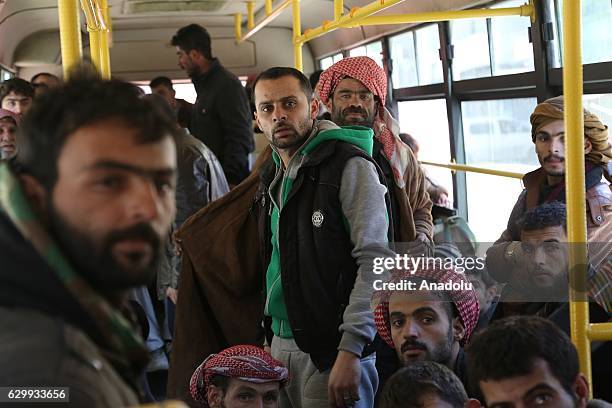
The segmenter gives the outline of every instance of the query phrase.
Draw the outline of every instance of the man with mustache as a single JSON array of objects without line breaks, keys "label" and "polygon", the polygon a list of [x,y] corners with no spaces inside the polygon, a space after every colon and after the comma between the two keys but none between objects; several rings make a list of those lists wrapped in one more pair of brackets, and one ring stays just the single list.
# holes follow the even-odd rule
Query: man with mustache
[{"label": "man with mustache", "polygon": [[[525,187],[513,209],[509,219],[507,228],[493,246],[488,249],[486,258],[488,270],[494,279],[500,282],[506,282],[510,280],[515,269],[521,266],[524,260],[520,253],[520,220],[525,212],[539,205],[554,201],[566,202],[565,184],[565,140],[563,113],[563,97],[559,96],[548,100],[538,105],[531,116],[532,138],[541,168],[524,175],[523,182]],[[609,258],[611,252],[610,243],[612,239],[612,193],[610,189],[611,176],[606,169],[612,158],[612,147],[608,139],[608,128],[593,114],[584,110],[586,217],[589,247],[589,262],[596,272],[595,277],[589,281],[587,288],[588,294],[598,302],[605,310],[612,311],[612,267]]]},{"label": "man with mustache", "polygon": [[[434,265],[428,265],[413,272],[403,271],[393,274],[391,283],[412,283],[414,290],[388,290],[376,294],[375,322],[378,334],[391,347],[395,349],[398,360],[396,369],[422,361],[433,361],[446,366],[455,373],[468,389],[463,347],[468,341],[478,321],[479,315],[479,306],[476,292],[469,287],[469,282],[463,274],[459,274],[450,269],[439,269]],[[434,290],[420,290],[422,283],[445,283],[449,281],[464,288],[450,291]]]},{"label": "man with mustache", "polygon": [[9,159],[15,156],[17,149],[17,143],[16,136],[17,128],[20,120],[20,116],[8,110],[0,109],[0,159]]},{"label": "man with mustache", "polygon": [[361,127],[341,128],[329,121],[317,121],[318,106],[307,78],[295,68],[277,67],[268,69],[259,75],[253,86],[257,123],[272,145],[273,158],[259,173],[261,183],[258,196],[260,242],[266,273],[265,325],[272,356],[285,364],[291,373],[292,381],[281,393],[281,408],[372,407],[378,380],[371,343],[376,332],[370,306],[373,289],[373,258],[394,256],[387,246],[390,232],[387,209],[387,191],[384,178],[371,156],[373,141],[372,129]]},{"label": "man with mustache", "polygon": [[46,386],[69,387],[69,400],[73,406],[102,407],[130,406],[139,403],[138,379],[148,360],[148,354],[135,330],[123,314],[127,291],[133,287],[147,284],[154,277],[160,254],[174,215],[176,166],[175,125],[148,102],[139,98],[132,85],[118,81],[103,81],[93,72],[83,69],[73,72],[67,84],[42,95],[21,125],[18,156],[13,162],[0,164],[0,307],[0,387]]}]

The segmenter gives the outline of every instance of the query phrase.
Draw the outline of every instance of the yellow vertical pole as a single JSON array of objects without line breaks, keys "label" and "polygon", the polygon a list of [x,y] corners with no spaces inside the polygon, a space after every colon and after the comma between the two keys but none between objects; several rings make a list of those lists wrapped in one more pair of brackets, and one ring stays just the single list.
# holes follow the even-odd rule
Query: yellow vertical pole
[{"label": "yellow vertical pole", "polygon": [[292,0],[293,24],[293,33],[294,55],[294,65],[297,70],[303,71],[302,52],[302,48],[303,44],[300,42],[298,40],[301,35],[301,27],[300,4],[300,0]]},{"label": "yellow vertical pole", "polygon": [[240,41],[240,40],[242,36],[241,30],[242,18],[242,14],[240,13],[235,13],[234,16],[235,30],[235,35],[236,41]]},{"label": "yellow vertical pole", "polygon": [[94,29],[88,28],[90,49],[90,55],[93,63],[97,70],[101,73],[100,57],[101,53],[100,44],[101,32]]},{"label": "yellow vertical pole", "polygon": [[250,30],[255,26],[254,19],[254,2],[252,1],[247,1],[247,26],[248,30]]},{"label": "yellow vertical pole", "polygon": [[589,315],[588,302],[585,298],[587,271],[587,257],[586,244],[587,240],[585,194],[584,153],[584,126],[582,102],[583,88],[583,79],[581,49],[581,0],[563,1],[563,70],[565,137],[566,143],[566,187],[568,240],[570,244],[569,260],[570,268],[570,318],[572,339],[577,348],[579,355],[581,371],[587,378],[591,395],[592,393],[590,340],[588,338]]},{"label": "yellow vertical pole", "polygon": [[342,17],[344,4],[343,5],[343,0],[334,0],[334,18],[335,20],[339,20]]},{"label": "yellow vertical pole", "polygon": [[265,0],[265,12],[266,16],[270,15],[271,14],[273,10],[272,5],[272,0]]},{"label": "yellow vertical pole", "polygon": [[110,14],[108,8],[108,4],[107,0],[99,0],[100,7],[105,24],[105,28],[99,33],[100,39],[100,71],[104,79],[110,79],[111,75],[110,57],[109,42],[110,44],[109,37],[111,34],[110,28],[111,26]]},{"label": "yellow vertical pole", "polygon": [[58,8],[60,32],[60,37],[62,61],[64,78],[68,78],[70,69],[73,65],[79,63],[82,56],[80,31],[79,22],[79,17],[78,0],[58,0]]}]

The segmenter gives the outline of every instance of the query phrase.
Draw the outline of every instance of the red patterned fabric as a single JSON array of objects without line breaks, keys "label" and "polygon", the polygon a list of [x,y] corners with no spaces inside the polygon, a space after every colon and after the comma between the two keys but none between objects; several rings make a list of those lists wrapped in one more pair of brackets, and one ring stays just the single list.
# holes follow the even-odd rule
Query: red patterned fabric
[{"label": "red patterned fabric", "polygon": [[11,111],[4,109],[0,109],[0,120],[7,118],[7,117],[13,119],[16,125],[19,125],[21,119],[19,114],[14,113]]},{"label": "red patterned fabric", "polygon": [[194,371],[190,381],[190,392],[194,400],[200,403],[202,407],[208,407],[207,396],[207,390],[212,376],[219,375],[255,383],[261,383],[277,381],[283,385],[287,383],[289,375],[288,370],[284,365],[262,349],[251,345],[238,345],[226,349],[217,354],[212,354],[204,360],[202,364]]},{"label": "red patterned fabric", "polygon": [[387,91],[387,78],[385,72],[375,61],[368,57],[349,57],[341,60],[331,66],[321,74],[317,87],[317,91],[321,100],[325,105],[330,100],[335,89],[342,79],[350,77],[359,81],[381,100],[373,127],[375,136],[383,146],[383,153],[389,162],[393,171],[396,184],[401,188],[405,187],[404,174],[408,163],[409,147],[399,139],[399,127],[396,122],[385,108],[385,103]]},{"label": "red patterned fabric", "polygon": [[[463,346],[467,343],[478,321],[479,315],[479,305],[475,290],[457,290],[446,292],[454,303],[465,330],[465,335],[460,344]],[[440,283],[451,282],[459,284],[463,282],[465,288],[470,283],[463,274],[457,273],[450,269],[444,269],[429,268],[425,269],[418,269],[413,273],[406,271],[402,271],[396,274],[392,277],[391,282],[399,282],[404,279],[409,279],[413,277],[422,278],[432,282]],[[381,298],[374,311],[376,328],[382,339],[390,346],[395,348],[394,343],[392,339],[389,316],[389,299],[393,291],[386,291],[379,294]]]}]

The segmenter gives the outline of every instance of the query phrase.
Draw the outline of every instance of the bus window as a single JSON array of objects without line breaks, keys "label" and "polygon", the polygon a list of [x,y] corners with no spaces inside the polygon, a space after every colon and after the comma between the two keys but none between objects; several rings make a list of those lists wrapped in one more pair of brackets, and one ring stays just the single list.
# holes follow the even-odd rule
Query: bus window
[{"label": "bus window", "polygon": [[320,67],[323,71],[324,70],[328,68],[335,63],[343,59],[343,53],[339,53],[334,55],[320,60]]},{"label": "bus window", "polygon": [[[515,99],[476,101],[464,101],[461,105],[466,164],[482,167],[524,173],[535,169],[539,165],[531,138],[529,117],[537,103],[536,98],[519,98]],[[466,173],[468,216],[470,226],[480,242],[491,242],[497,239],[506,226],[507,218],[522,189],[521,180],[473,173]]]},{"label": "bus window", "polygon": [[440,60],[439,53],[440,42],[439,40],[438,25],[429,25],[414,31],[410,31],[390,38],[391,58],[392,58],[394,67],[392,76],[394,89],[400,88],[441,83],[443,82],[443,77],[442,64]]},{"label": "bus window", "polygon": [[463,80],[490,76],[491,72],[487,28],[487,22],[483,19],[467,19],[465,20],[456,20],[450,22],[450,27],[452,42],[454,48],[453,71],[453,78],[456,80]]},{"label": "bus window", "polygon": [[372,43],[352,49],[348,52],[350,57],[363,56],[367,56],[373,59],[379,66],[383,67],[382,45],[382,41],[377,41]]},{"label": "bus window", "polygon": [[[432,100],[410,101],[398,102],[399,119],[401,132],[408,133],[416,139],[419,145],[418,160],[445,163],[449,163],[451,160],[448,122],[447,117],[446,103],[444,99],[434,99]],[[454,197],[451,171],[443,168],[430,166],[423,166],[427,174],[435,183],[444,186],[449,193],[449,199],[452,203]]]},{"label": "bus window", "polygon": [[[517,16],[490,19],[491,25],[491,36],[493,52],[493,64],[492,69],[493,75],[504,75],[534,71],[533,48],[529,41],[528,35],[530,24],[529,19]],[[499,3],[491,8],[517,7],[525,4],[524,0],[513,0]]]}]

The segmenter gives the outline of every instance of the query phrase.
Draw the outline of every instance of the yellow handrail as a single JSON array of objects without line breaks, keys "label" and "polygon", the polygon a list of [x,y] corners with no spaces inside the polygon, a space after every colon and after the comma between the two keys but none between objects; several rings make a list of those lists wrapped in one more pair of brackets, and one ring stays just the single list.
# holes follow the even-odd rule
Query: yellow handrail
[{"label": "yellow handrail", "polygon": [[[288,7],[292,4],[292,0],[285,0],[266,16],[263,20],[258,23],[251,29],[241,37],[236,37],[237,44],[246,40],[256,33],[261,29],[272,21],[282,13],[284,9]],[[237,29],[234,30],[237,32]]]},{"label": "yellow handrail", "polygon": [[100,34],[100,56],[101,74],[104,79],[111,79],[110,55],[110,51],[109,49],[111,41],[111,28],[112,24],[108,7],[108,0],[99,0],[99,6],[103,16],[105,29]]},{"label": "yellow handrail", "polygon": [[64,78],[68,78],[70,70],[73,66],[81,61],[82,55],[81,39],[79,25],[79,14],[77,0],[58,0],[58,8],[60,32],[60,41]]},{"label": "yellow handrail", "polygon": [[342,16],[343,14],[343,10],[344,4],[343,0],[334,0],[334,18],[335,20],[339,20]]},{"label": "yellow handrail", "polygon": [[370,25],[408,24],[413,23],[427,23],[463,19],[514,16],[528,16],[535,20],[535,9],[533,4],[529,3],[521,6],[510,8],[486,9],[473,9],[450,11],[429,12],[375,16],[368,17],[357,21],[353,24],[348,24],[344,27]]},{"label": "yellow handrail", "polygon": [[592,341],[608,341],[612,340],[612,323],[608,322],[609,323],[603,323],[589,324],[587,330],[588,337]]},{"label": "yellow handrail", "polygon": [[300,5],[300,0],[292,0],[293,26],[293,33],[294,55],[294,67],[299,70],[303,71],[302,51],[303,44],[297,41],[301,34],[301,28]]},{"label": "yellow handrail", "polygon": [[461,171],[478,173],[511,178],[522,179],[524,174],[520,173],[505,171],[490,169],[485,168],[453,163],[449,164],[431,162],[427,161],[420,161],[421,164],[438,167],[447,168],[453,170]]},{"label": "yellow handrail", "polygon": [[89,33],[90,47],[90,53],[93,62],[103,78],[110,79],[110,60],[108,43],[107,6],[107,0],[81,0],[81,6],[86,17],[87,27]]},{"label": "yellow handrail", "polygon": [[564,102],[564,117],[566,140],[566,181],[567,224],[568,240],[571,244],[569,250],[570,300],[570,320],[572,339],[578,350],[581,372],[587,377],[591,396],[592,387],[590,341],[588,337],[589,315],[588,303],[584,298],[584,291],[586,284],[586,273],[587,256],[586,245],[587,239],[585,193],[584,154],[584,130],[582,100],[583,90],[583,80],[581,46],[581,0],[563,1],[563,76]]},{"label": "yellow handrail", "polygon": [[247,1],[247,27],[248,31],[253,29],[255,25],[254,20],[254,3],[252,0],[248,0],[250,1]]}]

